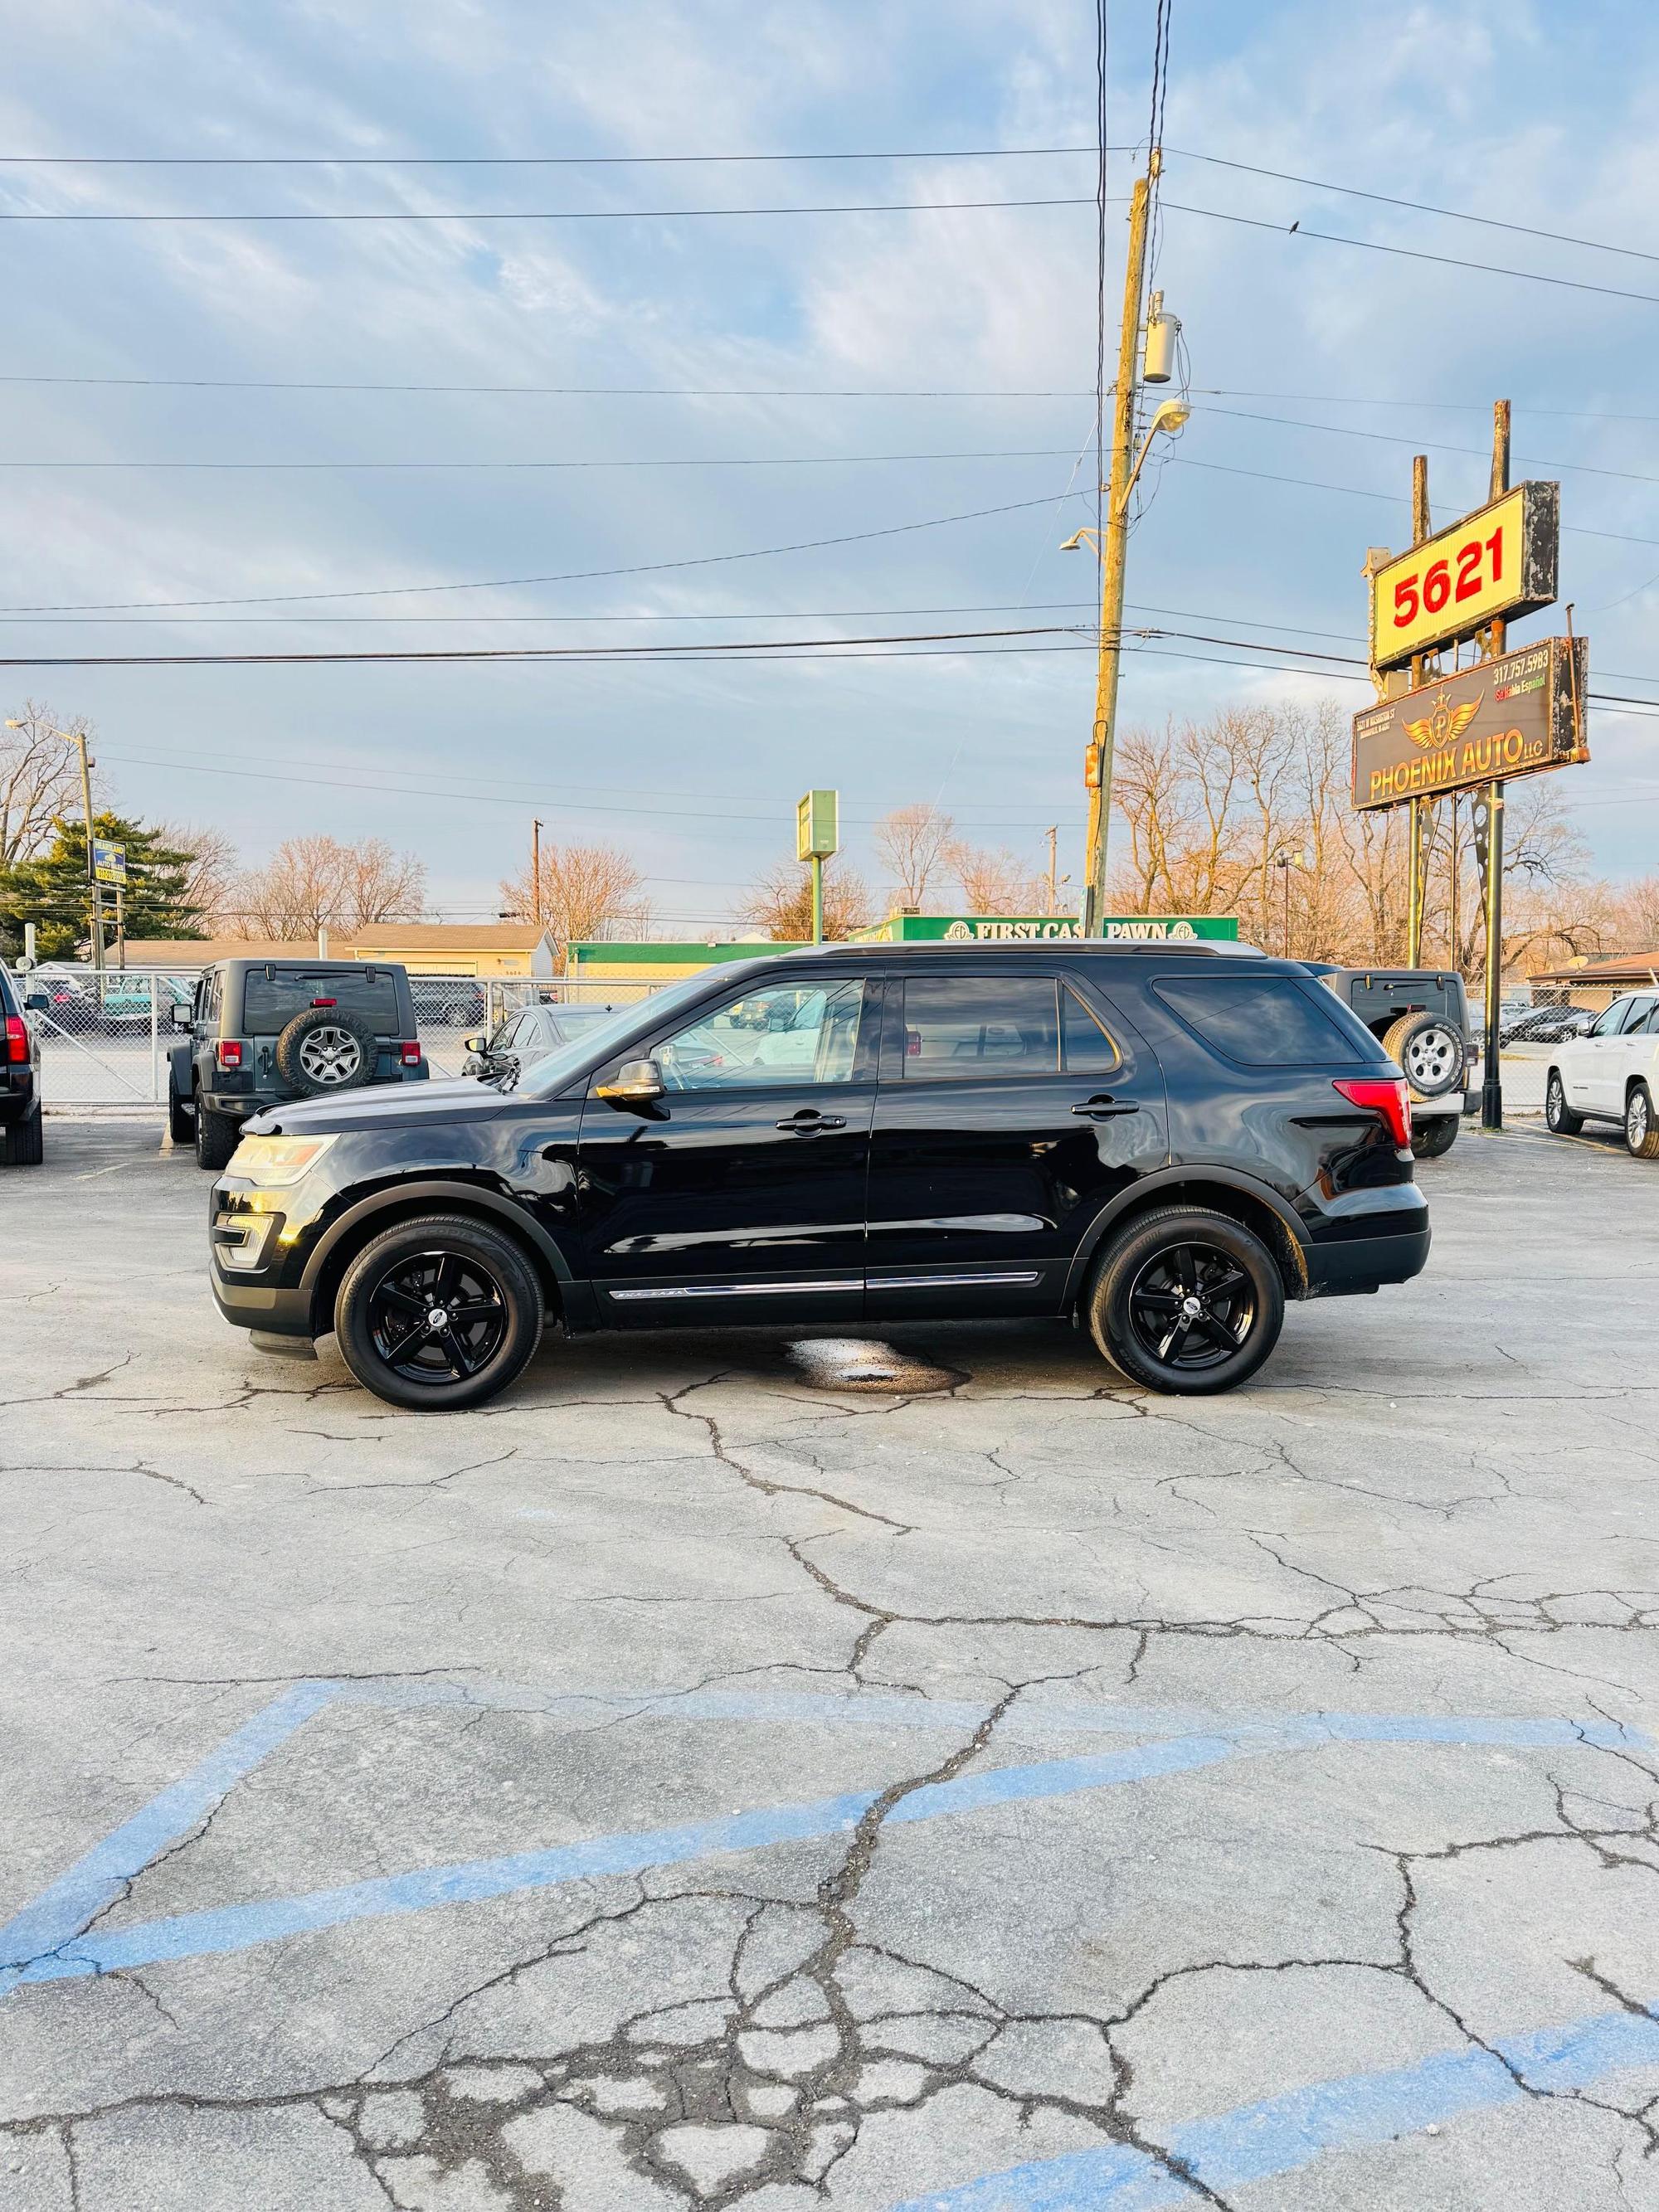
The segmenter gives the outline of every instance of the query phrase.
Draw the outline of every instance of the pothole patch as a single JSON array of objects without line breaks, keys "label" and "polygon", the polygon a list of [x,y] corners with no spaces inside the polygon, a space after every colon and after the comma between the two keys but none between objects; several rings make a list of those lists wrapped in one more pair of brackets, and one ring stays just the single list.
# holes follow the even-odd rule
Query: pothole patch
[{"label": "pothole patch", "polygon": [[918,1395],[950,1390],[966,1379],[961,1372],[929,1364],[882,1341],[840,1338],[819,1338],[793,1342],[787,1348],[790,1360],[815,1388],[865,1395]]}]

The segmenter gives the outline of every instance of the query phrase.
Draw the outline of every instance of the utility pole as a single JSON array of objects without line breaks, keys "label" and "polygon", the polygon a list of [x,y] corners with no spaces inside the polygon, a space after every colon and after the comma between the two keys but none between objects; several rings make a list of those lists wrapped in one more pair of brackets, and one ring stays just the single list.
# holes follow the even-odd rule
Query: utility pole
[{"label": "utility pole", "polygon": [[[1428,801],[1415,795],[1408,801],[1408,902],[1406,966],[1415,969],[1421,962],[1425,896],[1424,835]],[[1431,535],[1427,456],[1418,455],[1413,460],[1413,546],[1423,544]],[[1416,655],[1411,659],[1409,682],[1413,690],[1424,681],[1425,656]]]},{"label": "utility pole", "polygon": [[1129,229],[1106,507],[1101,544],[1102,584],[1096,711],[1087,766],[1089,795],[1082,926],[1085,937],[1097,935],[1106,905],[1105,881],[1127,550],[1128,496],[1133,484],[1133,446],[1139,386],[1137,357],[1145,280],[1151,188],[1161,173],[1161,149],[1155,146],[1149,155],[1147,176],[1136,179],[1131,196]]},{"label": "utility pole", "polygon": [[1046,833],[1048,848],[1048,912],[1051,917],[1057,912],[1058,902],[1057,846],[1058,825],[1051,825]]},{"label": "utility pole", "polygon": [[[1482,1127],[1488,1131],[1502,1130],[1503,1121],[1499,1035],[1501,1000],[1504,784],[1495,777],[1486,787],[1485,913],[1486,930],[1485,994],[1484,1079],[1482,1088]],[[1494,500],[1510,489],[1510,403],[1505,398],[1494,402],[1493,441],[1490,493]],[[1506,621],[1495,617],[1488,631],[1487,656],[1495,659],[1506,650]]]},{"label": "utility pole", "polygon": [[540,836],[543,824],[539,818],[532,818],[532,918],[538,931],[541,930],[543,906],[540,865]]}]

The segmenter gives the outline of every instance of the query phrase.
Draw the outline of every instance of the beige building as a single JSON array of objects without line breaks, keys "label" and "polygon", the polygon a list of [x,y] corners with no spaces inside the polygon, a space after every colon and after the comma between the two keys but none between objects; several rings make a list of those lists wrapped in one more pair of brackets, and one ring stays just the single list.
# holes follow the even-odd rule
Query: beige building
[{"label": "beige building", "polygon": [[1558,968],[1536,972],[1528,978],[1534,1003],[1567,1002],[1600,1012],[1615,1000],[1632,991],[1659,989],[1659,948],[1648,951],[1595,958],[1580,958]]},{"label": "beige building", "polygon": [[[129,969],[157,969],[186,973],[228,958],[313,959],[325,951],[327,957],[399,963],[413,974],[495,978],[550,978],[557,972],[554,952],[546,933],[530,924],[508,923],[470,925],[386,922],[355,931],[336,930],[325,933],[326,945],[308,939],[293,942],[226,939],[188,940],[128,940],[123,963]],[[118,956],[112,947],[109,957],[112,963]]]}]

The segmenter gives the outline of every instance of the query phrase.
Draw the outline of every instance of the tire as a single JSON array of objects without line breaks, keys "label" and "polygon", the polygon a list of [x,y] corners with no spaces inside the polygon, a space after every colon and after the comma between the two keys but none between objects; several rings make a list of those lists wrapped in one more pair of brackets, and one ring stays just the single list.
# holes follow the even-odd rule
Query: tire
[{"label": "tire", "polygon": [[1451,1149],[1458,1133],[1458,1116],[1448,1115],[1413,1121],[1411,1149],[1417,1158],[1431,1158],[1442,1156]]},{"label": "tire", "polygon": [[1584,1120],[1567,1106],[1563,1082],[1559,1070],[1552,1067],[1547,1073],[1545,1113],[1546,1125],[1553,1133],[1566,1136],[1575,1135],[1582,1130]]},{"label": "tire", "polygon": [[216,1171],[226,1167],[237,1147],[240,1124],[235,1117],[220,1114],[198,1103],[194,1117],[193,1138],[197,1163],[201,1169]]},{"label": "tire", "polygon": [[[390,1404],[422,1410],[450,1411],[477,1406],[498,1395],[516,1378],[538,1348],[544,1326],[543,1291],[533,1267],[516,1243],[489,1224],[465,1215],[428,1214],[401,1222],[374,1239],[349,1265],[337,1297],[334,1323],[341,1352],[352,1373],[365,1388]],[[445,1294],[471,1317],[458,1330],[453,1323],[434,1330],[426,1318]]]},{"label": "tire", "polygon": [[1437,1099],[1464,1086],[1464,1039],[1455,1024],[1436,1014],[1425,1012],[1402,1015],[1389,1026],[1382,1039],[1383,1048],[1406,1075],[1413,1092],[1421,1099]]},{"label": "tire", "polygon": [[40,1165],[44,1158],[44,1116],[38,1109],[18,1122],[7,1125],[0,1133],[0,1164],[9,1166]]},{"label": "tire", "polygon": [[1624,1121],[1626,1147],[1633,1158],[1659,1158],[1659,1117],[1656,1116],[1653,1098],[1646,1083],[1639,1081],[1632,1085],[1627,1097]]},{"label": "tire", "polygon": [[[1097,1268],[1085,1308],[1091,1332],[1100,1352],[1133,1381],[1169,1395],[1212,1395],[1237,1387],[1260,1369],[1278,1340],[1285,1312],[1284,1286],[1274,1256],[1259,1237],[1232,1218],[1205,1208],[1172,1208],[1132,1220],[1109,1242]],[[1202,1300],[1203,1312],[1196,1316],[1181,1311],[1182,1301]],[[1200,1342],[1192,1328],[1195,1320],[1206,1324]],[[1161,1334],[1166,1316],[1171,1325],[1170,1335]],[[1232,1340],[1231,1352],[1219,1339]]]},{"label": "tire", "polygon": [[176,1079],[169,1074],[167,1116],[169,1134],[174,1145],[186,1145],[193,1142],[196,1128],[196,1115],[184,1102],[178,1089]]},{"label": "tire", "polygon": [[379,1048],[373,1027],[361,1018],[336,1008],[313,1007],[295,1017],[278,1036],[274,1054],[276,1067],[284,1084],[299,1097],[333,1096],[374,1082]]}]

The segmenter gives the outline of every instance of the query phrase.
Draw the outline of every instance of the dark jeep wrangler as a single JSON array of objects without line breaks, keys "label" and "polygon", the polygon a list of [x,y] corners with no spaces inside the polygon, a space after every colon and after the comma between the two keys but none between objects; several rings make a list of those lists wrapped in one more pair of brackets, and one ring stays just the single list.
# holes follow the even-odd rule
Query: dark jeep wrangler
[{"label": "dark jeep wrangler", "polygon": [[234,1152],[242,1121],[272,1106],[302,1098],[331,1097],[373,1085],[425,1080],[430,1073],[418,1038],[407,972],[399,964],[318,959],[301,962],[233,957],[204,969],[187,1010],[179,1010],[174,1022],[189,1035],[169,1048],[169,1129],[175,1143],[193,1142],[200,1166],[223,1169]]}]

